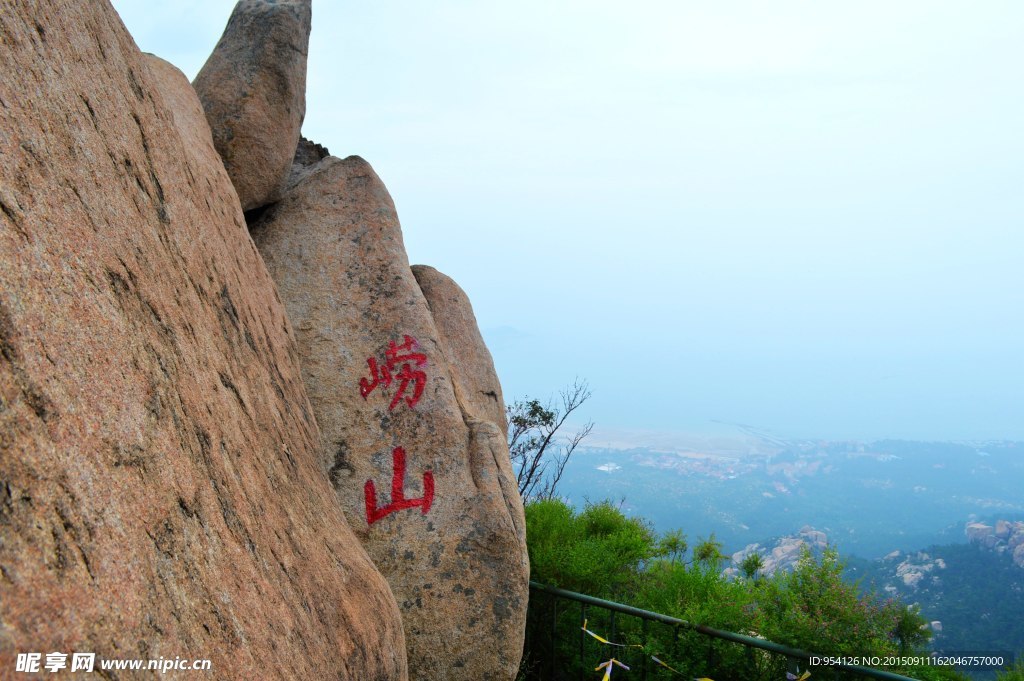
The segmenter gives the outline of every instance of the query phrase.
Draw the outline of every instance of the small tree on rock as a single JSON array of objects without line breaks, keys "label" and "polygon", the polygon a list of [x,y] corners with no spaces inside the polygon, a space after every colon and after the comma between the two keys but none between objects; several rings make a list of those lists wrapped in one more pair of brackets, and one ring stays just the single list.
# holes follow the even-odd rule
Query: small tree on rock
[{"label": "small tree on rock", "polygon": [[517,475],[517,481],[520,494],[524,501],[553,498],[567,462],[577,447],[593,428],[593,422],[588,422],[572,436],[566,439],[558,437],[558,432],[570,416],[591,397],[587,382],[577,379],[573,384],[560,393],[561,404],[557,406],[550,401],[543,405],[539,400],[527,398],[515,402],[507,406],[508,441],[512,463]]},{"label": "small tree on rock", "polygon": [[747,555],[740,564],[740,569],[743,575],[748,579],[755,579],[764,566],[764,558],[758,553],[754,552]]}]

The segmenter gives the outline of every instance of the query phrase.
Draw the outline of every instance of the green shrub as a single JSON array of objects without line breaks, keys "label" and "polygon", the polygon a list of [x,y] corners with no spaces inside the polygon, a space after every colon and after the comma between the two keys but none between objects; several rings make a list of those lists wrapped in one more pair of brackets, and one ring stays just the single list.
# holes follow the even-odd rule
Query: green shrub
[{"label": "green shrub", "polygon": [[1024,681],[1024,651],[1016,656],[1017,660],[1013,667],[1005,671],[997,673],[997,681]]},{"label": "green shrub", "polygon": [[579,514],[559,499],[537,500],[526,505],[527,532],[532,580],[604,598],[618,598],[635,584],[645,562],[657,555],[658,549],[653,531],[644,521],[627,517],[610,502],[588,504]]},{"label": "green shrub", "polygon": [[[831,655],[884,655],[910,651],[927,641],[927,632],[921,629],[925,621],[895,601],[861,595],[856,584],[845,581],[842,576],[843,566],[835,549],[826,549],[819,562],[806,548],[796,567],[790,572],[777,573],[758,587],[758,609],[760,613],[760,633],[768,639],[790,646]],[[906,645],[901,646],[896,636],[899,630],[909,637]]]}]

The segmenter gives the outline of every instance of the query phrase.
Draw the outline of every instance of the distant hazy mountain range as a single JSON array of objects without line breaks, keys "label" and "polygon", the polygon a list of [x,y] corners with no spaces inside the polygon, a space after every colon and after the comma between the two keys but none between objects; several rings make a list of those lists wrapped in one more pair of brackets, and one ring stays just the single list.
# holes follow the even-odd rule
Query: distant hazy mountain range
[{"label": "distant hazy mountain range", "polygon": [[751,432],[739,437],[691,438],[683,443],[659,442],[657,447],[627,448],[625,440],[578,451],[568,465],[559,492],[574,503],[610,499],[622,502],[624,511],[650,519],[658,531],[681,528],[692,541],[714,533],[728,553],[794,533],[806,525],[824,532],[843,554],[877,559],[896,550],[914,550],[934,544],[965,542],[964,521],[983,517],[1024,515],[1024,442],[980,442],[964,443],[889,441],[868,442],[788,441]]}]

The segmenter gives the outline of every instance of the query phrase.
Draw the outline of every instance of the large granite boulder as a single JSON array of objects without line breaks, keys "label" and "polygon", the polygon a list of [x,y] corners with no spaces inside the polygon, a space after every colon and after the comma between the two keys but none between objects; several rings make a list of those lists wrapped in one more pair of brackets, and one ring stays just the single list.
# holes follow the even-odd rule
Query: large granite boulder
[{"label": "large granite boulder", "polygon": [[294,184],[282,199],[251,225],[253,237],[279,289],[297,333],[304,378],[323,435],[330,477],[351,525],[390,584],[402,611],[412,679],[512,680],[521,656],[528,591],[528,572],[522,507],[511,472],[507,444],[497,419],[501,414],[499,388],[465,297],[437,273],[418,271],[434,303],[429,305],[408,264],[398,218],[387,190],[369,165],[359,157],[319,159],[304,152],[292,175]]},{"label": "large granite boulder", "polygon": [[965,527],[965,533],[969,542],[982,544],[989,540],[989,537],[995,538],[993,526],[978,522],[970,522]]},{"label": "large granite boulder", "polygon": [[321,437],[302,383],[292,329],[266,270],[251,242],[239,203],[185,77],[164,63],[143,58],[108,3],[54,0],[46,3],[14,3],[0,15],[0,401],[0,677],[14,672],[16,653],[66,653],[91,652],[101,658],[210,658],[215,678],[323,678],[379,681],[406,678],[403,635],[396,602],[351,531],[317,459]]},{"label": "large granite boulder", "polygon": [[[439,334],[439,340],[443,354],[448,360],[459,401],[472,417],[497,424],[505,434],[507,427],[502,391],[494,366],[492,357],[481,336],[469,298],[461,288],[449,277],[429,266],[414,265],[412,271],[429,307]],[[508,475],[514,479],[510,466]]]},{"label": "large granite boulder", "polygon": [[311,25],[311,0],[240,0],[234,8],[221,39],[194,81],[212,131],[214,142],[238,194],[243,210],[247,211],[277,200],[280,196],[292,162],[305,112],[305,90],[308,42]]}]

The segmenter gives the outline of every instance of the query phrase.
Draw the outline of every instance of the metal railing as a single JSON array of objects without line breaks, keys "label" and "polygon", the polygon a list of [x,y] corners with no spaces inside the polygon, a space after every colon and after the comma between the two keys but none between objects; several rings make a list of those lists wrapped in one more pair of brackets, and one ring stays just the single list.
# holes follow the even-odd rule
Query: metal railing
[{"label": "metal railing", "polygon": [[[602,645],[590,640],[583,628],[590,607],[608,611],[608,617],[600,623],[608,639],[614,642],[623,633],[616,615],[621,614],[641,619],[640,629],[630,633],[646,643],[649,633],[649,623],[653,622],[672,627],[669,648],[678,644],[680,632],[691,632],[707,638],[741,645],[747,649],[747,664],[756,666],[761,661],[753,655],[755,650],[765,651],[761,656],[781,656],[785,662],[781,666],[776,662],[770,671],[765,671],[765,678],[781,678],[775,668],[783,666],[794,672],[800,663],[806,665],[810,659],[827,657],[769,641],[758,637],[721,630],[623,604],[530,581],[531,592],[544,594],[551,598],[546,608],[532,597],[528,640],[521,677],[527,681],[556,681],[594,679],[593,665],[614,656],[609,650],[593,651],[592,660],[585,660],[587,646]],[[664,668],[641,643],[627,648],[618,648],[624,661],[631,657],[631,678],[641,680],[680,677]],[[880,669],[856,665],[832,664],[822,666],[840,673],[842,678],[865,678],[895,681],[915,681],[909,677]],[[568,607],[559,612],[559,600],[579,603],[579,625],[571,636],[559,633],[559,622],[571,619]],[[716,648],[712,645],[707,645],[707,670],[697,676],[711,676],[718,681],[728,681],[729,671],[723,672],[716,660]],[[812,679],[821,679],[818,667]],[[571,656],[567,652],[572,648],[578,651]]]}]

